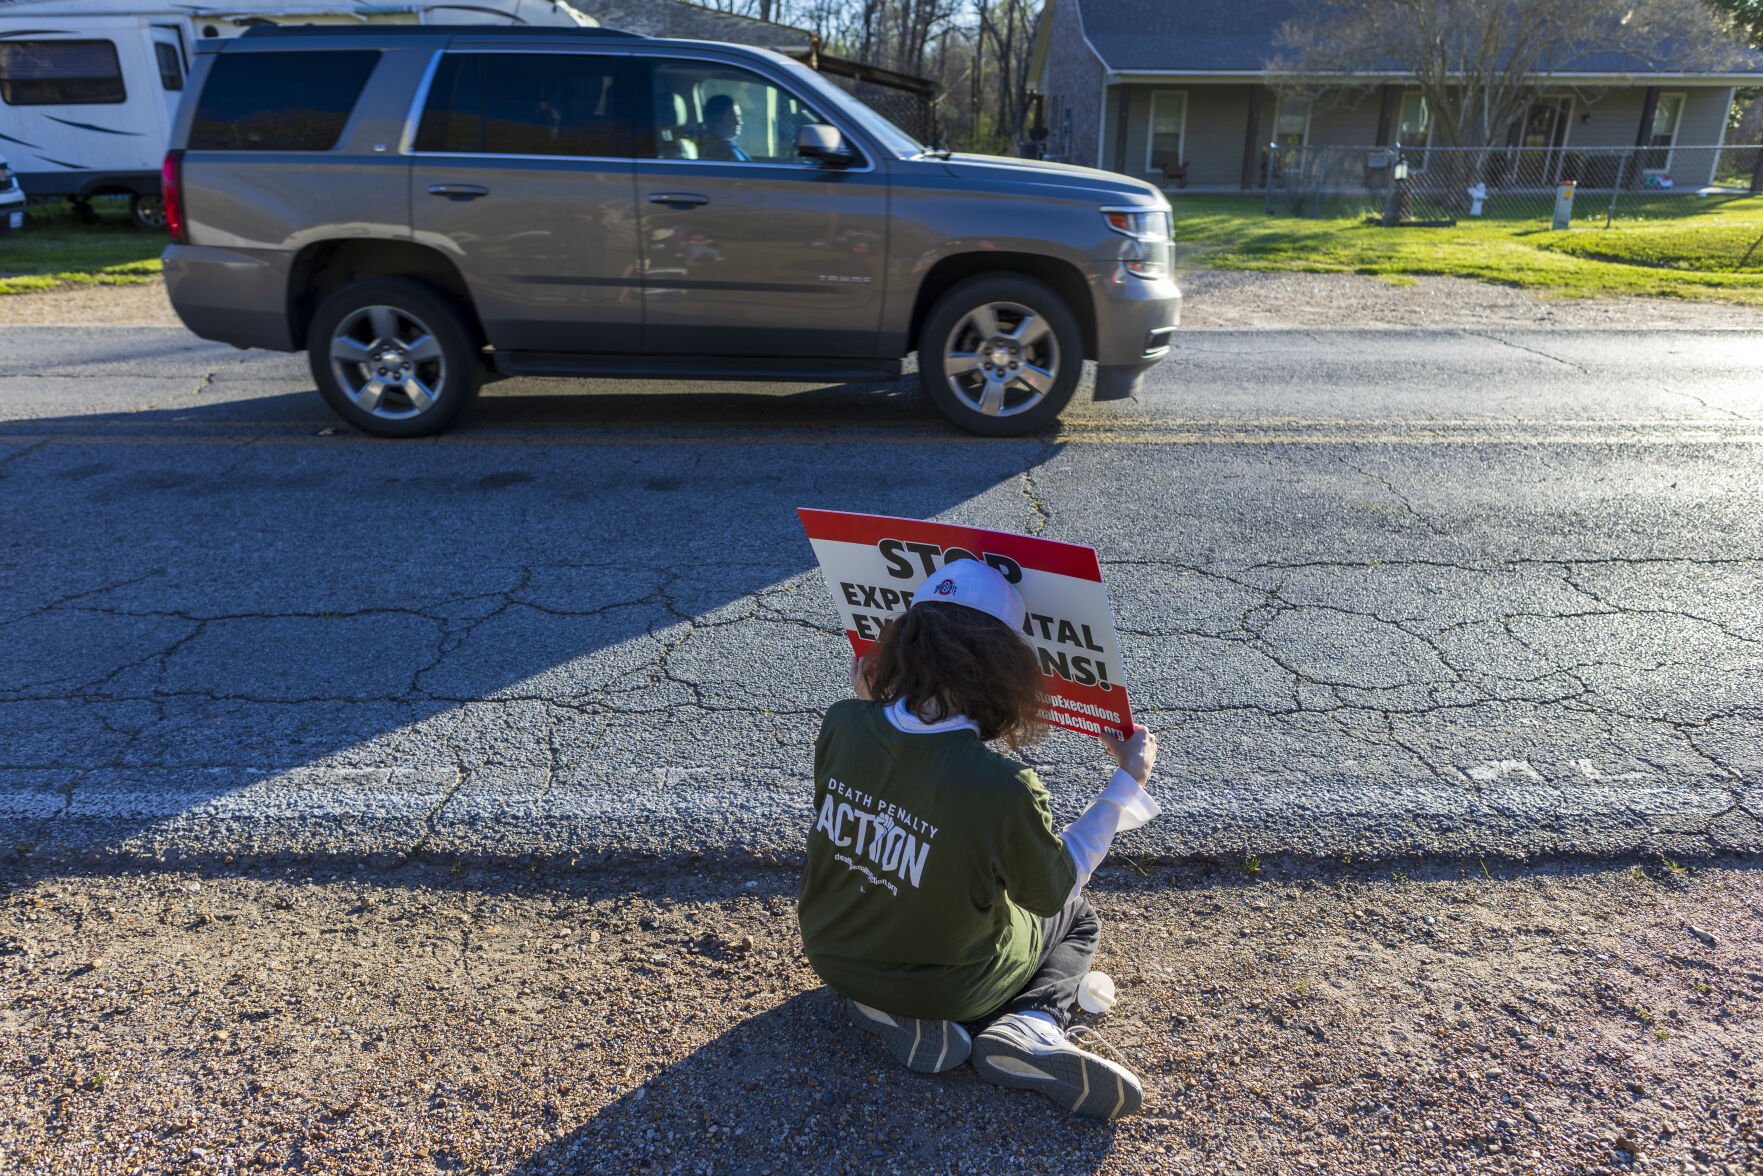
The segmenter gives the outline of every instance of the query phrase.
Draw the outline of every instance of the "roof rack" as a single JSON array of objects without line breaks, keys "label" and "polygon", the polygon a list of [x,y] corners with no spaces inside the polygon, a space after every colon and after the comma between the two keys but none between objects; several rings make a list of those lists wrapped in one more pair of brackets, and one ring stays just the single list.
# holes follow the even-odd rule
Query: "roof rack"
[{"label": "roof rack", "polygon": [[642,34],[602,27],[511,26],[480,24],[393,25],[389,24],[348,25],[315,24],[297,25],[275,25],[263,24],[247,28],[241,37],[256,39],[308,36],[347,36],[377,39],[391,37],[452,35],[478,37],[495,37],[502,36],[524,38],[544,37],[604,39],[650,39]]}]

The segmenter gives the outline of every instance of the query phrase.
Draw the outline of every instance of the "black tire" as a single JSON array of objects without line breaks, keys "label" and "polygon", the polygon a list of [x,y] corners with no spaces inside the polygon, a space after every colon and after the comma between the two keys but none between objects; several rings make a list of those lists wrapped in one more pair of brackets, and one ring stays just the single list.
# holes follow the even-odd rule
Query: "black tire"
[{"label": "black tire", "polygon": [[[921,386],[938,410],[962,430],[982,436],[1008,436],[1034,433],[1052,424],[1070,401],[1082,376],[1083,340],[1080,323],[1058,294],[1043,282],[1024,275],[1007,273],[968,278],[951,289],[934,305],[922,328],[917,347]],[[992,337],[982,338],[989,309]],[[964,368],[960,356],[985,366]]]},{"label": "black tire", "polygon": [[408,278],[375,278],[349,284],[326,298],[313,316],[307,339],[308,358],[318,390],[335,413],[363,432],[382,437],[414,437],[441,433],[454,425],[481,385],[483,368],[475,340],[454,300],[423,282]]},{"label": "black tire", "polygon": [[145,231],[165,232],[167,225],[164,203],[160,196],[136,193],[132,196],[130,202],[130,215],[136,227]]}]

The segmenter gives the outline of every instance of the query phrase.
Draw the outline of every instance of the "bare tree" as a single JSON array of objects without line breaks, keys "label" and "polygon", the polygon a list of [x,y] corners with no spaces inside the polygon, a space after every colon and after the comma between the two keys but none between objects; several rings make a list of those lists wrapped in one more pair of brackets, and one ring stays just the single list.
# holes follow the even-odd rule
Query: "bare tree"
[{"label": "bare tree", "polygon": [[982,150],[1005,150],[1021,134],[1027,106],[1026,77],[1040,0],[692,0],[715,9],[796,26],[817,35],[826,53],[938,81],[942,92],[935,114],[949,143]]},{"label": "bare tree", "polygon": [[982,57],[989,51],[995,76],[995,109],[994,134],[1006,143],[1022,132],[1027,102],[1026,75],[1033,44],[1035,13],[1027,0],[977,0],[975,7],[978,24],[976,55]]},{"label": "bare tree", "polygon": [[1738,45],[1704,0],[1321,0],[1307,16],[1289,23],[1279,32],[1283,53],[1270,67],[1299,87],[1360,88],[1395,78],[1416,86],[1427,101],[1434,142],[1441,146],[1486,147],[1501,142],[1550,80],[1548,75],[1592,54],[1618,54],[1633,60],[1636,73],[1661,64],[1673,69],[1716,68],[1736,58]]}]

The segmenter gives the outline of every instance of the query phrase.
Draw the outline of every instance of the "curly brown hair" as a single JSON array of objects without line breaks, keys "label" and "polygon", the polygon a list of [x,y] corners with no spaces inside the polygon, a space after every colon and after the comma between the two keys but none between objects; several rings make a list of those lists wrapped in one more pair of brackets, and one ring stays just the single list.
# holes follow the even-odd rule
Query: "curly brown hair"
[{"label": "curly brown hair", "polygon": [[983,612],[962,605],[926,602],[887,622],[864,662],[865,682],[873,699],[887,705],[904,698],[909,709],[929,723],[960,714],[976,722],[983,740],[1004,739],[1013,749],[1029,746],[1046,736],[1046,726],[1039,716],[1042,699],[1040,667],[1034,649],[1007,625]]}]

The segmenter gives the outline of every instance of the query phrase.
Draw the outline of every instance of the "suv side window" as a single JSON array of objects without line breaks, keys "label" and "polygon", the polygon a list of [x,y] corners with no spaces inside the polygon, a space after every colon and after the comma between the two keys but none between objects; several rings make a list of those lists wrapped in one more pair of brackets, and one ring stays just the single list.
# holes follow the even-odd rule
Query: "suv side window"
[{"label": "suv side window", "polygon": [[214,64],[198,101],[187,146],[194,150],[285,151],[327,151],[335,146],[365,85],[380,58],[380,51],[345,50],[301,52],[223,52]]},{"label": "suv side window", "polygon": [[444,55],[430,88],[413,148],[419,152],[621,158],[631,156],[636,69],[627,58],[574,53],[451,52]]},{"label": "suv side window", "polygon": [[652,75],[652,106],[655,123],[651,154],[653,158],[814,166],[796,154],[799,127],[826,121],[800,98],[757,74],[713,61],[656,61]]}]

